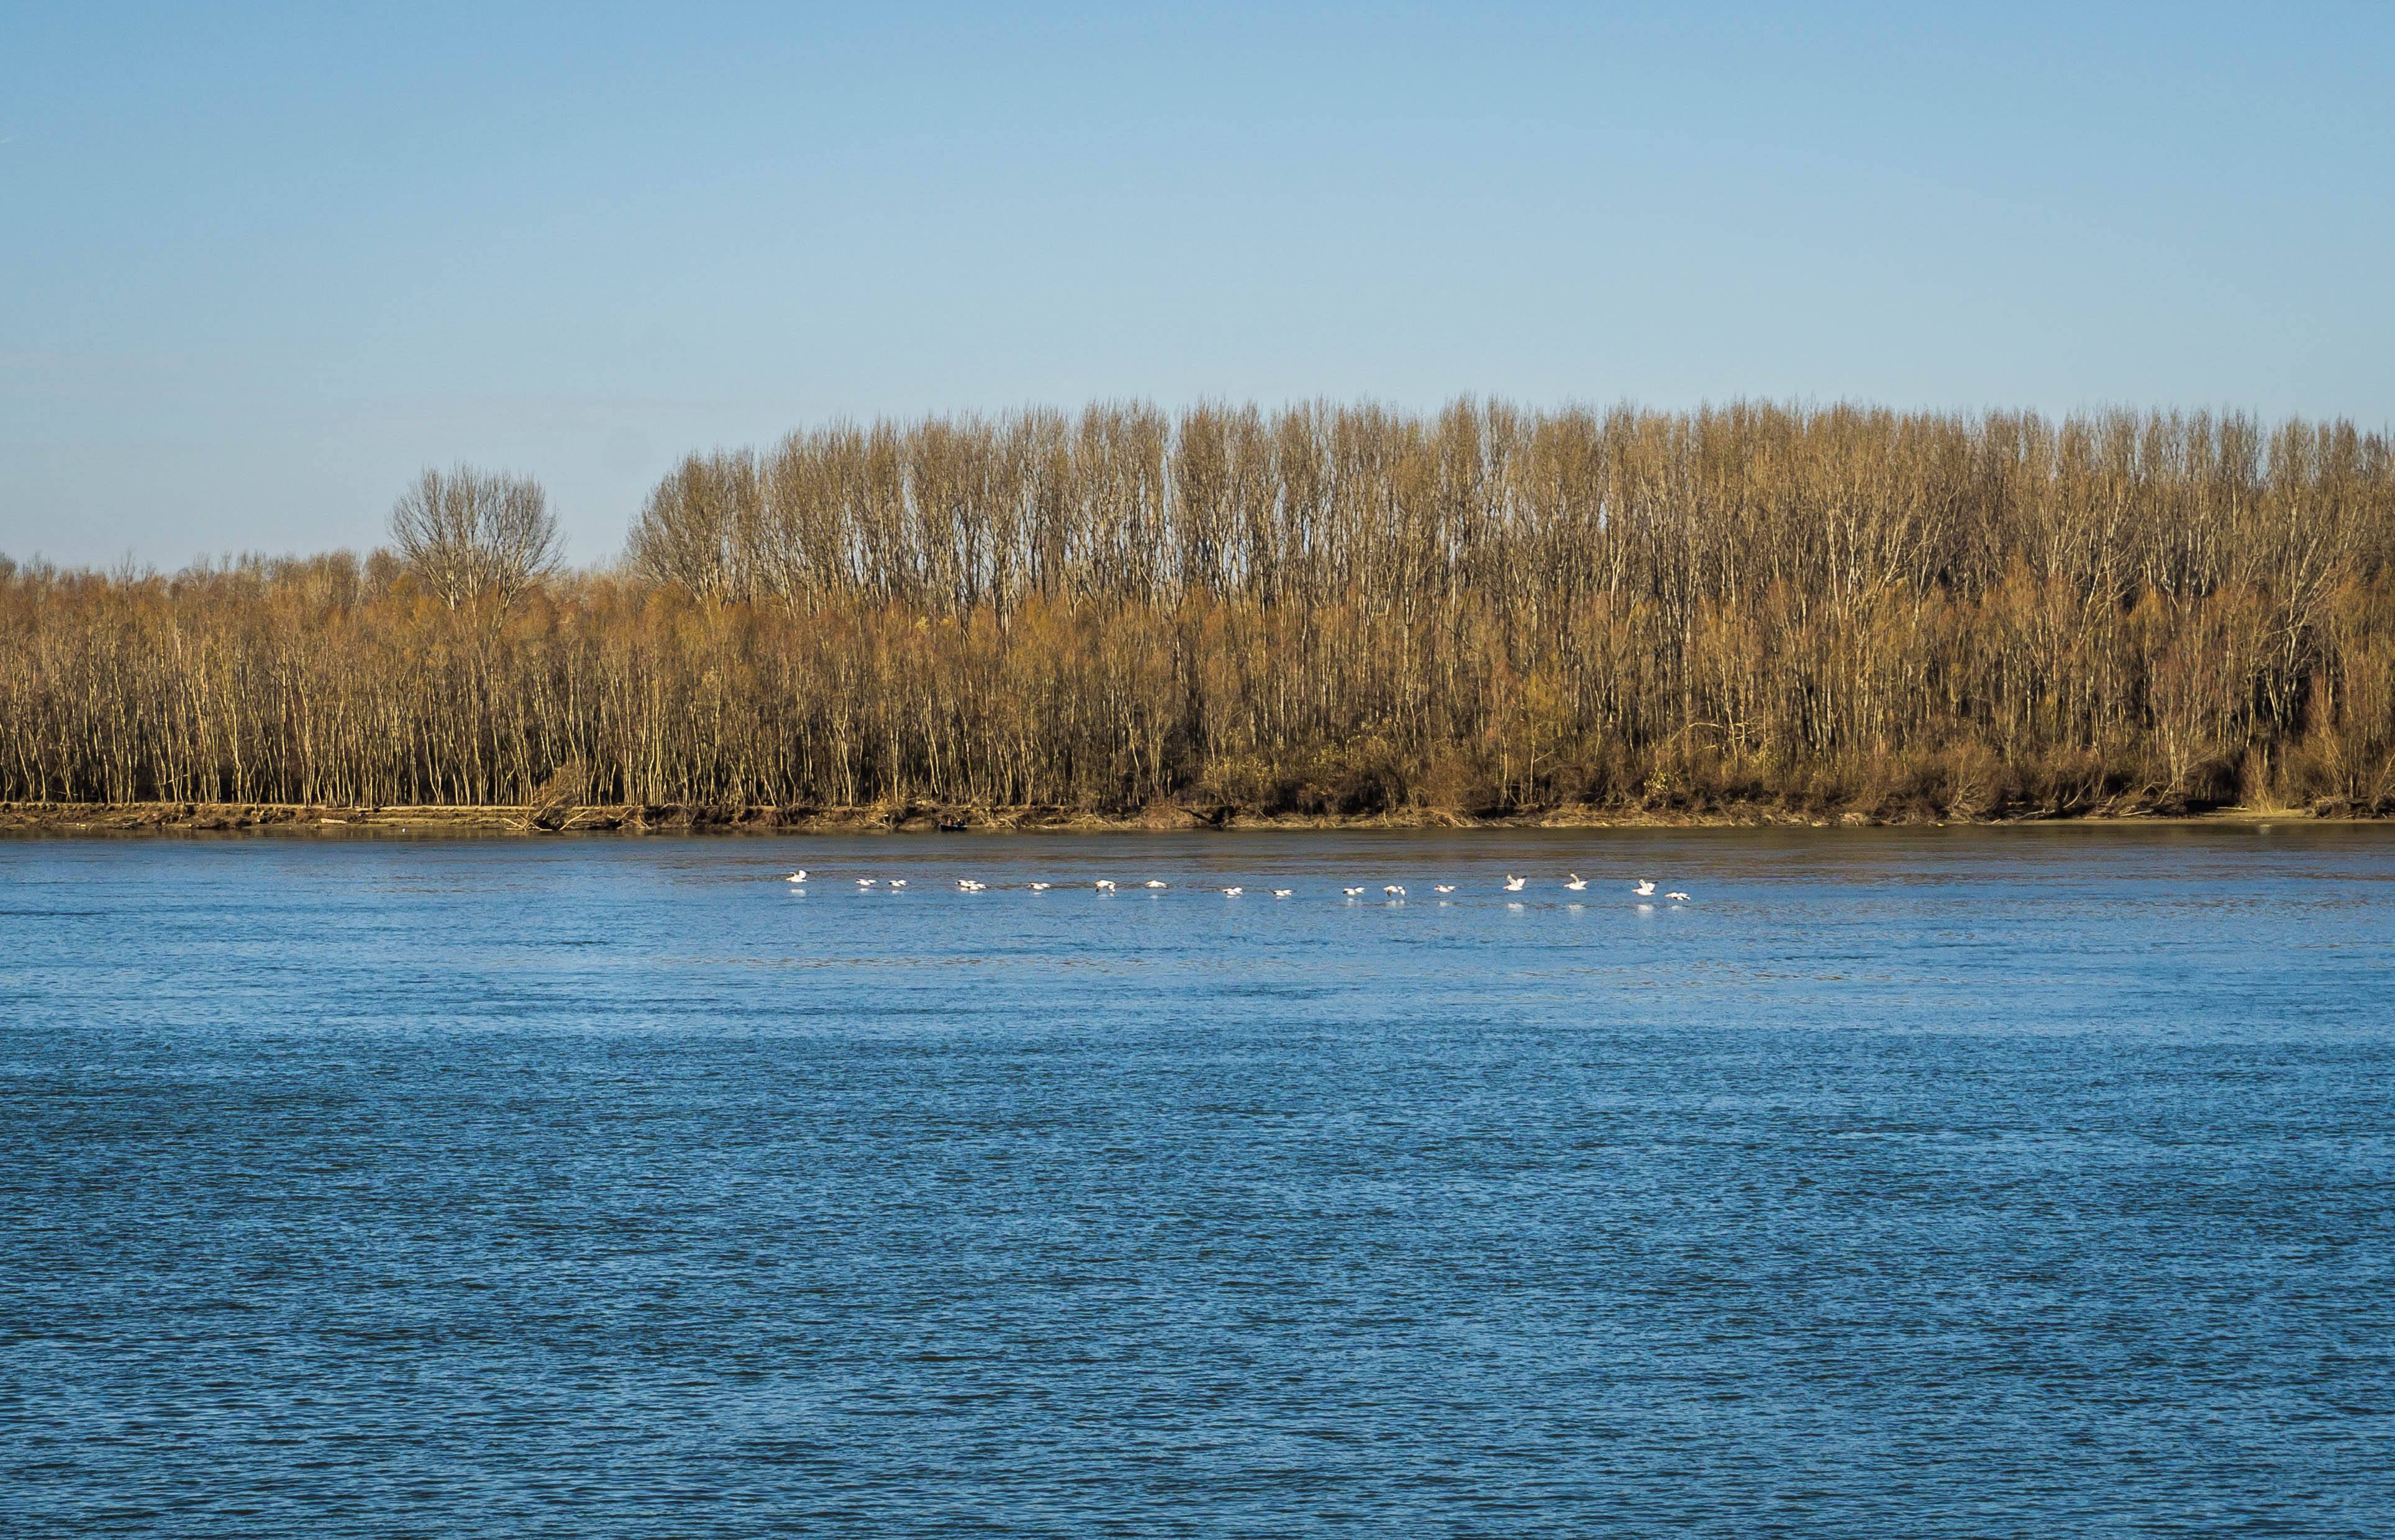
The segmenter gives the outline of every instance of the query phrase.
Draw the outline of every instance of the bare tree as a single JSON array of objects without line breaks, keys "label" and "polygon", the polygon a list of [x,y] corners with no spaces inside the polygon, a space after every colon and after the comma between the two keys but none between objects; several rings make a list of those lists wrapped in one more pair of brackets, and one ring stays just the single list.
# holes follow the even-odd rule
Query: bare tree
[{"label": "bare tree", "polygon": [[1263,811],[1759,804],[1919,818],[2220,800],[2395,813],[2395,440],[2340,422],[2269,425],[2190,413],[1959,415],[1733,402],[1691,413],[1536,411],[1465,401],[1427,418],[1373,405],[1206,406],[1175,416],[1147,406],[824,427],[774,451],[693,456],[642,510],[626,572],[550,576],[542,597],[490,622],[554,550],[536,487],[463,470],[426,476],[393,514],[400,550],[92,573],[0,559],[0,800],[802,804],[953,800],[1130,810],[1171,795]]},{"label": "bare tree", "polygon": [[453,609],[480,594],[495,593],[503,608],[556,568],[561,546],[554,518],[548,510],[545,493],[536,480],[501,472],[484,472],[461,465],[446,472],[428,467],[394,506],[389,524],[397,550],[417,579]]},{"label": "bare tree", "polygon": [[750,598],[758,582],[764,526],[760,474],[753,454],[691,454],[655,489],[635,523],[628,548],[629,569],[650,581],[674,584],[708,598],[733,599]]}]

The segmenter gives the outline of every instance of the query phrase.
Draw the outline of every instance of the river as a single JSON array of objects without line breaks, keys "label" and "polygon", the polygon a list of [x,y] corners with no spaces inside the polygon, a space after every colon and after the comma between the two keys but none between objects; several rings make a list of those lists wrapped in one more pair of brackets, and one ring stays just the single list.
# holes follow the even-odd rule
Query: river
[{"label": "river", "polygon": [[1482,1534],[2384,1534],[2395,1482],[2395,829],[2261,826],[425,840],[287,837],[0,840],[0,1525],[14,1535]]}]

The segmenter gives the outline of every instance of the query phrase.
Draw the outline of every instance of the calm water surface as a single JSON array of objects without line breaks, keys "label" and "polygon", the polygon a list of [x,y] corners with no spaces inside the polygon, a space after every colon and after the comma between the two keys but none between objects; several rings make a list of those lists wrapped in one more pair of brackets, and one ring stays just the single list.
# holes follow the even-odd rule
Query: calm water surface
[{"label": "calm water surface", "polygon": [[[2395,831],[2213,828],[473,842],[273,839],[0,842],[0,1531],[13,1535],[1542,1534],[1890,1535],[2389,1534],[2395,1500]],[[1651,874],[1697,902],[1642,907],[1626,885]]]}]

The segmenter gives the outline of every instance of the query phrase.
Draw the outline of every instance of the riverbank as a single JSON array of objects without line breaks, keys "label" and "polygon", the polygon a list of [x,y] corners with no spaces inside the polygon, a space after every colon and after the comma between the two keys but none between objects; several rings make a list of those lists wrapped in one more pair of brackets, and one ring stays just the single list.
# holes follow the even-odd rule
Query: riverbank
[{"label": "riverbank", "polygon": [[1875,811],[1804,809],[1758,803],[1697,809],[1567,807],[1499,815],[1428,808],[1355,815],[1255,814],[1228,808],[1158,806],[1125,816],[1049,807],[973,808],[927,805],[832,808],[650,806],[435,806],[367,808],[277,804],[141,803],[0,803],[0,835],[100,835],[268,832],[294,835],[499,836],[716,833],[775,835],[964,832],[1184,832],[1199,829],[1321,830],[1427,828],[1449,829],[1907,826],[2072,822],[2237,823],[2267,820],[2376,822],[2338,809],[2187,808],[2124,798],[2104,806],[2061,811],[2016,809],[1987,816],[1959,817],[1917,808]]}]

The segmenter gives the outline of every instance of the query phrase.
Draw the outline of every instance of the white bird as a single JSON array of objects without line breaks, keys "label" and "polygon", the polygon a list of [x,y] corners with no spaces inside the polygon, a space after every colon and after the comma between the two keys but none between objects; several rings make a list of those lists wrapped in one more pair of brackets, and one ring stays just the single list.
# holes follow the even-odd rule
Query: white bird
[{"label": "white bird", "polygon": [[1288,888],[1277,888],[1272,890],[1272,896],[1278,898],[1285,898],[1292,895],[1293,889]]},{"label": "white bird", "polygon": [[1041,891],[1048,890],[1052,885],[1048,883],[1036,881],[1028,884],[1029,888],[1034,891]]},{"label": "white bird", "polygon": [[1227,896],[1238,896],[1244,891],[1242,887],[1234,886],[1222,888],[1221,891]]},{"label": "white bird", "polygon": [[1586,879],[1581,877],[1577,873],[1572,873],[1568,882],[1564,885],[1569,891],[1583,891],[1587,886]]},{"label": "white bird", "polygon": [[1505,891],[1521,891],[1528,879],[1508,874],[1503,884]]},{"label": "white bird", "polygon": [[1097,879],[1094,885],[1097,889],[1107,892],[1113,892],[1118,886],[1112,879]]},{"label": "white bird", "polygon": [[1159,880],[1150,879],[1145,885],[1147,888],[1159,889],[1168,888],[1169,884]]},{"label": "white bird", "polygon": [[876,879],[868,877],[861,877],[856,879],[856,885],[861,888],[869,888],[875,884]]},{"label": "white bird", "polygon": [[973,879],[967,878],[959,878],[956,883],[959,890],[972,891],[981,886]]},{"label": "white bird", "polygon": [[1667,900],[1677,902],[1686,902],[1690,901],[1690,895],[1685,892],[1674,891],[1664,894]]},{"label": "white bird", "polygon": [[1386,894],[1397,897],[1402,897],[1406,895],[1406,888],[1398,884],[1384,885],[1383,891]]},{"label": "white bird", "polygon": [[804,882],[808,875],[805,869],[799,869],[787,876],[786,881],[795,884]]},{"label": "white bird", "polygon": [[902,888],[906,886],[906,879],[892,879],[887,885],[893,889]]},{"label": "white bird", "polygon": [[1352,887],[1344,887],[1343,890],[1344,894],[1351,897],[1362,894],[1366,889],[1361,885]]},{"label": "white bird", "polygon": [[1656,890],[1654,882],[1650,879],[1642,879],[1632,888],[1634,894],[1641,897],[1652,896]]},{"label": "white bird", "polygon": [[1455,885],[1435,885],[1434,891],[1442,894],[1449,894],[1456,890]]}]

